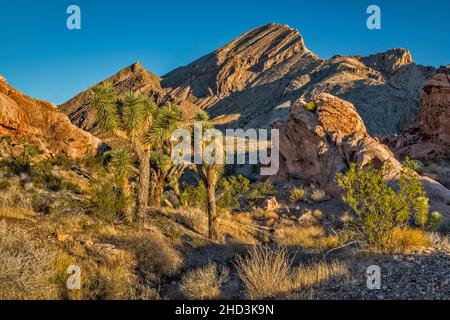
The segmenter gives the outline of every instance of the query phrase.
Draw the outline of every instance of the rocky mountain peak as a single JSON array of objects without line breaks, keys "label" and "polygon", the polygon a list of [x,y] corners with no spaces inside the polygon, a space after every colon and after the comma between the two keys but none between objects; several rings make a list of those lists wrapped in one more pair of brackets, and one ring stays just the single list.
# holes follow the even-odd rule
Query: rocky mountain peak
[{"label": "rocky mountain peak", "polygon": [[381,72],[386,72],[390,73],[394,72],[398,70],[402,67],[406,65],[414,64],[411,52],[407,49],[399,48],[395,48],[397,49],[392,49],[385,52],[380,53],[373,55],[368,56],[361,59],[365,64],[372,68]]},{"label": "rocky mountain peak", "polygon": [[7,83],[6,79],[0,74],[0,82]]}]

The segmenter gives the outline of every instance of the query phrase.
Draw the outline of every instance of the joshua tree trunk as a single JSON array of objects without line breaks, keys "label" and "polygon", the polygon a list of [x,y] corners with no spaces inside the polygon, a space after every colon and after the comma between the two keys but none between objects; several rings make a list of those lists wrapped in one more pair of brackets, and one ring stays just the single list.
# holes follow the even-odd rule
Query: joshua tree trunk
[{"label": "joshua tree trunk", "polygon": [[211,181],[207,181],[207,204],[208,222],[208,226],[209,238],[212,240],[217,240],[218,238],[217,222],[216,205],[215,182]]},{"label": "joshua tree trunk", "polygon": [[149,196],[150,172],[150,150],[144,150],[139,156],[139,177],[138,200],[138,204],[137,208],[136,213],[138,219],[142,219],[145,215]]}]

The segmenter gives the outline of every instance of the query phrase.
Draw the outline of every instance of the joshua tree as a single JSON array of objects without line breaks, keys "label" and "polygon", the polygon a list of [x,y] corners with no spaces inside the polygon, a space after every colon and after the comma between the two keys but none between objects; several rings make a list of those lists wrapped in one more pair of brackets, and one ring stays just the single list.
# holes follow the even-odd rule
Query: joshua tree
[{"label": "joshua tree", "polygon": [[187,166],[183,164],[175,164],[170,157],[172,152],[173,144],[171,140],[171,136],[175,129],[181,127],[181,113],[178,107],[172,104],[169,104],[156,111],[153,124],[147,136],[155,151],[151,157],[151,187],[153,194],[153,204],[160,205],[162,193],[165,185],[171,185],[177,193],[178,187],[178,181]]},{"label": "joshua tree", "polygon": [[[212,163],[205,163],[202,164],[200,169],[201,177],[205,184],[207,191],[207,203],[208,225],[208,235],[211,240],[218,240],[219,234],[217,224],[216,194],[216,190],[217,184],[222,174],[224,165],[221,163],[214,162]],[[209,117],[207,113],[202,111],[197,115],[196,120],[202,122],[202,126],[203,130],[213,129],[213,127],[209,120]],[[201,149],[204,150],[204,145]]]},{"label": "joshua tree", "polygon": [[90,101],[91,106],[96,109],[98,122],[101,128],[105,131],[111,133],[117,138],[122,139],[132,146],[131,148],[139,163],[139,179],[138,196],[136,210],[136,215],[138,219],[142,218],[145,214],[149,195],[150,164],[151,141],[148,136],[152,126],[153,116],[157,108],[155,103],[148,98],[134,93],[130,93],[123,99],[119,101],[114,87],[109,82],[95,86],[92,90]]}]

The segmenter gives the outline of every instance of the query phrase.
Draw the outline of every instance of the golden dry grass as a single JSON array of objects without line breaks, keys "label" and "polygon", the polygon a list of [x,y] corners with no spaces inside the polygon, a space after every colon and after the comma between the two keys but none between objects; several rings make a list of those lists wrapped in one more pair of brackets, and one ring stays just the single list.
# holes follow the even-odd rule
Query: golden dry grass
[{"label": "golden dry grass", "polygon": [[423,231],[419,229],[403,228],[398,228],[394,230],[392,237],[392,242],[389,251],[395,253],[407,253],[416,251],[421,249],[430,245],[431,243],[429,239]]},{"label": "golden dry grass", "polygon": [[336,236],[327,236],[323,227],[319,226],[295,226],[291,227],[286,227],[278,229],[276,234],[277,236],[276,242],[280,244],[286,246],[294,246],[310,248],[329,249],[338,246],[339,242],[339,238]]},{"label": "golden dry grass", "polygon": [[225,267],[218,267],[217,264],[210,262],[205,266],[191,270],[184,274],[181,279],[180,289],[186,298],[193,300],[209,300],[218,299],[221,294],[221,287],[229,278],[229,270]]},{"label": "golden dry grass", "polygon": [[247,256],[243,257],[241,256],[237,258],[236,265],[238,273],[245,286],[248,298],[253,299],[261,299],[274,298],[283,293],[289,292],[292,288],[292,282],[293,276],[292,267],[292,261],[286,249],[282,248],[276,249],[272,249],[268,247],[260,246],[253,246],[249,251]]}]

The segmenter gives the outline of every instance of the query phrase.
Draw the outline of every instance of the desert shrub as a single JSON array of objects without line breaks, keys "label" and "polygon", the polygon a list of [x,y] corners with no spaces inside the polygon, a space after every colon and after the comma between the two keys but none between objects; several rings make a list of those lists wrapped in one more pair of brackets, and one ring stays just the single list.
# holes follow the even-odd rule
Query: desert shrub
[{"label": "desert shrub", "polygon": [[43,244],[34,240],[23,230],[0,221],[0,300],[11,299],[55,299],[57,296],[57,291],[52,281],[54,271],[52,267],[54,262],[54,255],[52,249]]},{"label": "desert shrub", "polygon": [[245,257],[241,256],[237,257],[236,265],[238,273],[245,286],[248,298],[253,299],[260,299],[275,298],[279,295],[287,292],[292,289],[292,285],[293,273],[291,268],[292,262],[286,249],[282,248],[278,249],[274,249],[262,246],[253,246]]},{"label": "desert shrub", "polygon": [[419,248],[425,247],[430,245],[430,241],[427,237],[425,233],[421,229],[401,228],[397,228],[393,231],[392,238],[392,242],[389,251],[397,253],[407,253],[415,250]]},{"label": "desert shrub", "polygon": [[180,200],[184,207],[194,207],[199,208],[205,210],[207,201],[206,194],[206,188],[204,183],[201,181],[196,185],[189,185],[184,182],[181,186],[181,191]]},{"label": "desert shrub", "polygon": [[40,213],[47,215],[51,213],[52,211],[53,200],[51,197],[44,195],[36,195],[34,196],[33,196],[31,204],[34,211]]},{"label": "desert shrub", "polygon": [[221,286],[229,279],[229,270],[225,267],[218,267],[217,264],[210,262],[205,266],[189,271],[182,276],[181,280],[180,289],[186,298],[193,300],[211,300],[219,298],[221,293]]},{"label": "desert shrub", "polygon": [[428,224],[431,230],[437,230],[441,224],[442,222],[442,214],[436,211],[431,214],[429,219]]},{"label": "desert shrub", "polygon": [[179,252],[172,247],[165,237],[157,234],[152,235],[138,234],[136,236],[125,238],[127,249],[134,252],[139,270],[150,280],[154,280],[155,275],[172,276],[178,273],[183,263],[183,259]]},{"label": "desert shrub", "polygon": [[312,100],[311,102],[305,103],[304,106],[305,109],[311,112],[315,112],[317,110],[317,106]]},{"label": "desert shrub", "polygon": [[2,136],[0,139],[0,143],[5,143],[8,148],[8,157],[1,160],[0,165],[6,166],[10,171],[12,173],[18,175],[24,173],[28,174],[31,173],[32,163],[42,152],[37,145],[29,144],[26,138],[22,138],[15,142],[12,141],[11,137],[7,136]]},{"label": "desert shrub", "polygon": [[88,207],[92,213],[99,215],[106,218],[115,219],[120,219],[124,218],[124,209],[126,208],[128,199],[125,198],[120,190],[114,183],[110,181],[106,181],[98,186],[94,187],[91,193],[90,198],[88,201]]},{"label": "desert shrub", "polygon": [[370,167],[358,168],[355,164],[351,164],[350,169],[346,174],[339,174],[337,178],[338,183],[344,191],[343,201],[347,203],[357,217],[351,226],[356,238],[365,245],[375,250],[384,250],[392,244],[394,229],[409,225],[416,225],[424,228],[427,222],[429,213],[428,199],[422,185],[414,171],[417,165],[408,160],[405,164],[405,171],[399,179],[397,187],[391,187],[383,177],[383,170]]},{"label": "desert shrub", "polygon": [[275,196],[277,195],[277,191],[270,180],[267,180],[263,182],[258,182],[251,186],[250,190],[246,195],[246,200],[249,205],[252,206],[256,203],[257,200],[262,199],[266,197]]},{"label": "desert shrub", "polygon": [[218,189],[219,196],[217,201],[217,205],[219,208],[230,209],[236,209],[240,207],[241,203],[240,203],[244,196],[246,192],[250,191],[250,180],[249,180],[241,175],[236,176],[230,176],[232,177],[222,179],[219,184]]},{"label": "desert shrub", "polygon": [[317,203],[323,202],[326,198],[326,194],[324,190],[319,189],[315,189],[317,190],[312,191],[310,195],[311,200]]},{"label": "desert shrub", "polygon": [[292,203],[297,203],[297,202],[306,200],[307,196],[307,193],[305,189],[296,187],[291,189],[289,198]]}]

